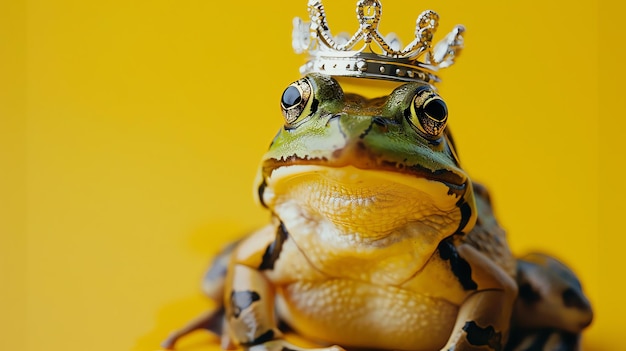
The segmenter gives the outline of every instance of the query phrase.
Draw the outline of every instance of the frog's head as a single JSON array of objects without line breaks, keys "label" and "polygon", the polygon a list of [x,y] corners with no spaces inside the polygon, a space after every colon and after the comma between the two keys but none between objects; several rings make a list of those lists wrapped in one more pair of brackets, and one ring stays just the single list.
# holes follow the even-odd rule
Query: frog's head
[{"label": "frog's head", "polygon": [[367,99],[359,95],[344,93],[336,79],[317,74],[311,74],[287,87],[282,96],[281,105],[285,123],[273,141],[262,162],[258,192],[261,203],[282,218],[290,216],[333,225],[344,233],[356,233],[362,237],[377,240],[408,226],[431,235],[434,243],[451,234],[468,232],[473,226],[476,218],[471,184],[467,175],[460,167],[451,138],[446,128],[448,113],[446,105],[430,84],[415,82],[397,87],[388,97]]}]

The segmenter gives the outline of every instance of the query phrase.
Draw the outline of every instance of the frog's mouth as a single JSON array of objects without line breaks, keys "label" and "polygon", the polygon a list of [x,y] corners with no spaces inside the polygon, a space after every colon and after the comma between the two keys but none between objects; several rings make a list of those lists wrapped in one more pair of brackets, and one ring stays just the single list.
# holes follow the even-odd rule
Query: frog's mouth
[{"label": "frog's mouth", "polygon": [[467,189],[468,180],[466,176],[444,168],[440,169],[431,170],[418,164],[411,165],[385,160],[378,160],[366,152],[361,148],[355,146],[353,152],[342,152],[340,157],[332,159],[332,162],[325,158],[302,158],[295,155],[278,160],[271,158],[264,161],[262,169],[262,173],[266,178],[272,178],[275,173],[293,173],[286,169],[295,170],[300,170],[299,166],[319,166],[323,168],[336,169],[347,169],[350,165],[354,169],[358,169],[362,171],[385,173],[384,178],[388,179],[391,178],[390,174],[393,173],[400,175],[397,179],[407,179],[408,182],[412,182],[416,179],[422,179],[437,182],[445,185],[450,193],[454,193],[459,196],[463,195]]},{"label": "frog's mouth", "polygon": [[[274,169],[266,179],[266,185],[263,195],[263,202],[275,211],[288,213],[297,212],[294,216],[301,216],[332,223],[343,232],[358,233],[369,238],[380,238],[411,223],[421,223],[435,233],[453,232],[462,220],[459,207],[466,185],[458,185],[396,172],[360,169],[353,166],[333,167],[318,165],[291,165]],[[458,191],[450,191],[452,186]]]}]

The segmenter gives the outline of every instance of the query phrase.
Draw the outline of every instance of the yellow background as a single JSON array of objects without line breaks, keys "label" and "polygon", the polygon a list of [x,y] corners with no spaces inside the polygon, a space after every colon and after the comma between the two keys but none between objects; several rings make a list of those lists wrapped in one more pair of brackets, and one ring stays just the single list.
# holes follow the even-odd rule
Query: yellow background
[{"label": "yellow background", "polygon": [[[306,15],[306,1],[210,1],[206,0],[0,1],[0,345],[3,350],[155,350],[166,334],[209,306],[200,293],[198,282],[211,256],[227,241],[263,224],[269,216],[252,201],[252,185],[258,161],[282,121],[278,104],[283,89],[296,78],[303,58],[291,53],[291,17]],[[616,1],[574,2],[564,0],[412,2],[385,0],[382,32],[395,31],[409,42],[417,14],[428,7],[441,13],[440,38],[458,22],[467,26],[466,49],[456,65],[445,71],[440,89],[450,108],[450,120],[464,164],[471,174],[491,188],[501,223],[509,230],[509,240],[516,253],[537,249],[558,255],[578,272],[596,310],[596,320],[584,338],[588,350],[622,349],[624,269],[624,142],[623,87],[624,75],[623,12]],[[325,1],[333,32],[355,31],[354,1]],[[200,333],[183,342],[184,350],[216,349],[212,338]]]}]

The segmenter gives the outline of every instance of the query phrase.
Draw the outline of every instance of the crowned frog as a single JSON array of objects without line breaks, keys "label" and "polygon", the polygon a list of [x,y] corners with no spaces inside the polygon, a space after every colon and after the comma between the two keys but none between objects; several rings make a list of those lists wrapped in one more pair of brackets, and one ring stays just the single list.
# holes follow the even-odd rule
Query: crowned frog
[{"label": "crowned frog", "polygon": [[388,96],[370,99],[344,91],[336,79],[314,72],[286,87],[280,103],[285,121],[262,160],[258,180],[258,199],[272,213],[272,223],[231,245],[218,255],[205,278],[204,289],[218,307],[172,335],[163,346],[173,347],[177,339],[192,330],[204,327],[221,335],[223,348],[237,346],[253,350],[302,350],[283,339],[285,328],[320,345],[320,349],[457,350],[532,350],[551,349],[576,350],[579,332],[591,322],[591,309],[573,273],[556,260],[538,254],[521,261],[512,256],[504,232],[494,218],[487,189],[471,180],[461,167],[448,125],[448,107],[432,85],[419,81],[400,85]]}]

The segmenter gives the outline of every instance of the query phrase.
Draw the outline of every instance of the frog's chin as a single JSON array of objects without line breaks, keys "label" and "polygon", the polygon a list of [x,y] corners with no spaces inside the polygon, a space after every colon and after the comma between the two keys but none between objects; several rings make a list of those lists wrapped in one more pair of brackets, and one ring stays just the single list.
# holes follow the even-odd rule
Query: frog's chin
[{"label": "frog's chin", "polygon": [[374,238],[383,237],[404,227],[409,223],[421,223],[438,232],[447,232],[458,221],[459,211],[458,205],[461,194],[450,190],[450,184],[395,172],[359,169],[352,166],[338,167],[331,167],[316,165],[294,165],[275,169],[267,180],[263,201],[279,215],[281,211],[288,208],[290,212],[299,211],[300,215],[308,217],[320,222],[330,222],[343,232],[357,233]]}]

